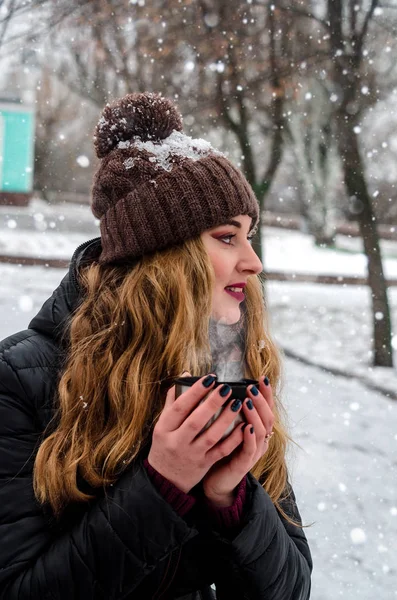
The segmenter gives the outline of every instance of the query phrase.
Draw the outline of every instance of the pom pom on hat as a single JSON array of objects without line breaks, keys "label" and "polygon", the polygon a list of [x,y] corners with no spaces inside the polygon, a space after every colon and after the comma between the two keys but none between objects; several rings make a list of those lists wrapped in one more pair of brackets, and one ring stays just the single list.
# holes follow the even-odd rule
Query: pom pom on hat
[{"label": "pom pom on hat", "polygon": [[129,141],[137,137],[144,141],[160,141],[166,138],[174,131],[182,131],[182,118],[174,104],[169,100],[153,93],[133,93],[105,106],[95,130],[94,145],[98,158],[103,158],[122,141]]}]

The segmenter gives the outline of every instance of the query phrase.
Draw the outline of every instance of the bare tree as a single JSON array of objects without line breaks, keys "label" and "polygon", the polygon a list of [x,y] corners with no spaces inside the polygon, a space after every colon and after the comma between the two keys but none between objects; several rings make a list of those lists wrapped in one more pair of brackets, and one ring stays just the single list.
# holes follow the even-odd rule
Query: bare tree
[{"label": "bare tree", "polygon": [[[290,22],[276,11],[277,2],[242,4],[238,2],[208,0],[200,2],[201,12],[200,30],[202,34],[198,63],[202,81],[206,81],[207,96],[205,100],[212,113],[219,116],[215,121],[236,137],[241,165],[259,200],[261,213],[265,207],[265,200],[282,159],[283,141],[285,88],[288,71],[288,46]],[[263,261],[260,227],[253,241],[253,245],[258,255]],[[208,73],[208,65],[213,66],[212,75]],[[196,92],[202,96],[202,86]]]},{"label": "bare tree", "polygon": [[17,0],[0,0],[0,15],[2,15],[2,18],[0,18],[0,48],[4,41],[7,31],[7,30],[12,18],[15,14],[17,7]]},{"label": "bare tree", "polygon": [[35,102],[36,110],[34,188],[43,197],[50,202],[61,193],[67,192],[71,195],[76,193],[85,194],[88,202],[91,175],[94,165],[92,144],[90,139],[97,119],[95,113],[90,106],[85,103],[85,115],[82,114],[81,99],[70,92],[68,88],[53,77],[48,69],[42,69],[38,82]]},{"label": "bare tree", "polygon": [[336,210],[334,198],[338,176],[340,172],[340,165],[331,116],[332,110],[327,90],[322,82],[314,78],[307,77],[300,85],[299,90],[295,95],[292,101],[286,103],[290,113],[286,126],[295,159],[295,171],[299,187],[299,195],[301,211],[305,224],[304,229],[313,236],[316,244],[323,246],[333,246],[335,241],[336,223]]},{"label": "bare tree", "polygon": [[356,0],[327,0],[327,18],[329,22],[330,42],[330,49],[334,58],[332,62],[334,81],[338,88],[341,99],[335,115],[338,136],[337,140],[343,167],[346,188],[350,197],[355,197],[360,202],[362,209],[357,216],[368,262],[368,279],[372,298],[374,337],[374,364],[378,366],[393,367],[390,312],[376,221],[365,175],[365,168],[359,143],[360,123],[363,111],[361,90],[365,81],[366,67],[363,59],[366,37],[379,0],[372,0],[365,10],[361,4],[358,11]]},{"label": "bare tree", "polygon": [[[384,275],[375,213],[366,178],[365,168],[359,136],[363,115],[370,103],[376,103],[380,96],[379,85],[375,84],[377,78],[374,63],[374,56],[381,42],[377,40],[377,45],[371,44],[368,35],[371,30],[384,40],[388,39],[392,46],[396,37],[396,16],[391,13],[381,22],[378,16],[383,13],[378,0],[328,0],[312,4],[313,10],[282,5],[286,12],[294,12],[298,18],[311,19],[326,35],[327,45],[321,59],[327,74],[327,80],[333,88],[333,105],[332,120],[341,161],[347,195],[359,208],[356,212],[368,265],[368,282],[371,290],[373,321],[374,365],[393,367],[393,358],[391,342],[391,323],[386,281]],[[387,8],[393,8],[393,4],[388,4]],[[368,93],[371,87],[376,88]]]},{"label": "bare tree", "polygon": [[[290,21],[274,9],[278,1],[243,4],[237,0],[198,0],[182,5],[176,0],[159,0],[146,6],[121,0],[61,1],[49,5],[49,20],[52,24],[45,60],[52,68],[52,72],[75,93],[99,108],[107,101],[128,91],[152,90],[177,98],[192,132],[199,133],[204,123],[216,129],[229,131],[234,137],[238,151],[228,148],[241,165],[263,208],[265,199],[282,158],[284,115],[283,109],[288,62],[288,45]],[[261,246],[259,242],[256,247],[261,257]]]}]

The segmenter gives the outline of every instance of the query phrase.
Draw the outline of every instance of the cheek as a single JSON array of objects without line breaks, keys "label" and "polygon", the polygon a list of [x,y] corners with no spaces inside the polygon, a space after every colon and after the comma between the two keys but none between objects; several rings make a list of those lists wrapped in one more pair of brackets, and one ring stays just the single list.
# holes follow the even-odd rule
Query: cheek
[{"label": "cheek", "polygon": [[227,284],[228,278],[228,270],[224,260],[221,259],[218,252],[210,254],[212,265],[214,270],[215,278],[215,283],[217,287],[221,286],[223,290],[223,287]]}]

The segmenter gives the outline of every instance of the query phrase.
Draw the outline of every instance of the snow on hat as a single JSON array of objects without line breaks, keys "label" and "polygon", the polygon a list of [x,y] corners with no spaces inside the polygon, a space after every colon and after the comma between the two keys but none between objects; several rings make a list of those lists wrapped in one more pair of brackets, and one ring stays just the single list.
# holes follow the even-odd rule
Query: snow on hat
[{"label": "snow on hat", "polygon": [[253,219],[252,228],[257,225],[259,218],[259,206],[252,189],[240,170],[235,167],[225,156],[203,139],[193,139],[182,132],[182,119],[174,104],[169,100],[153,93],[127,94],[112,104],[106,104],[95,130],[94,145],[98,156],[101,160],[93,180],[91,208],[94,214],[100,221],[102,252],[98,262],[102,264],[120,262],[172,246],[199,235],[204,231],[222,224],[234,216],[247,213]]}]

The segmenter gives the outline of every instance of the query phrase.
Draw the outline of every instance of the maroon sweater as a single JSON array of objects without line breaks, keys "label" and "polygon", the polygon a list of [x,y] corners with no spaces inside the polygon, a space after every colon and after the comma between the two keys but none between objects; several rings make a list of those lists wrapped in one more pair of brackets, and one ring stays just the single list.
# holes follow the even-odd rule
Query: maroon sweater
[{"label": "maroon sweater", "polygon": [[[152,482],[163,497],[182,518],[196,503],[196,498],[190,494],[186,494],[164,477],[151,466],[146,458],[143,463]],[[231,506],[220,508],[215,506],[209,500],[203,499],[209,516],[213,524],[221,528],[231,528],[240,524],[241,519],[243,512],[243,508],[246,496],[246,475],[236,489],[234,502]]]}]

